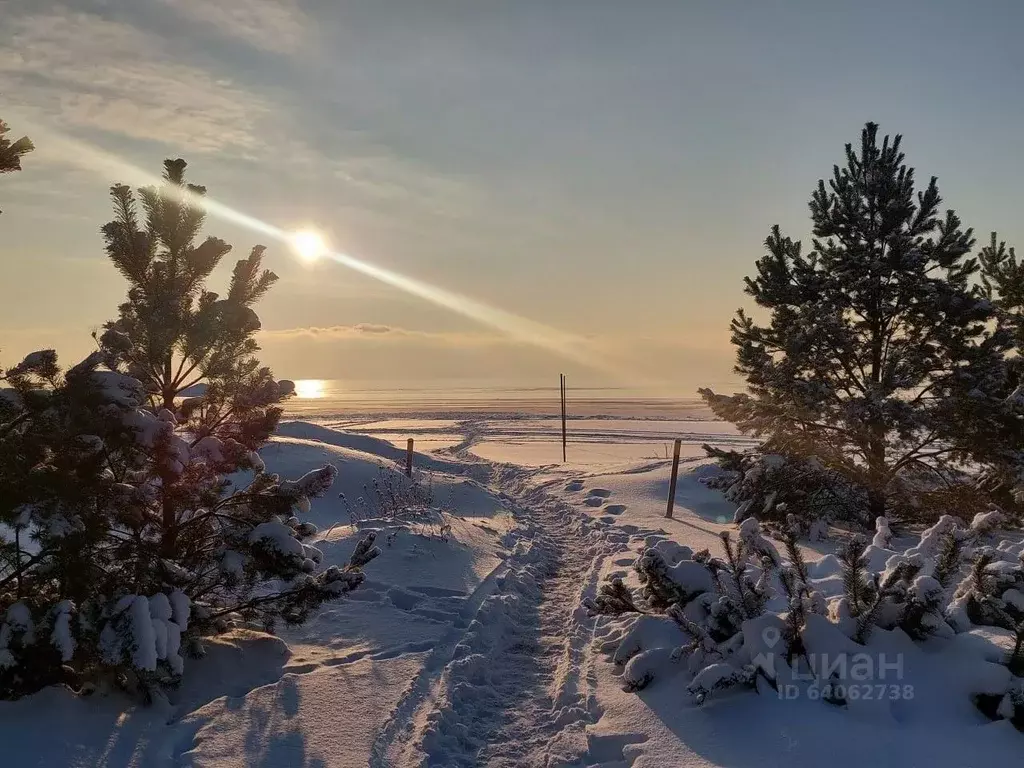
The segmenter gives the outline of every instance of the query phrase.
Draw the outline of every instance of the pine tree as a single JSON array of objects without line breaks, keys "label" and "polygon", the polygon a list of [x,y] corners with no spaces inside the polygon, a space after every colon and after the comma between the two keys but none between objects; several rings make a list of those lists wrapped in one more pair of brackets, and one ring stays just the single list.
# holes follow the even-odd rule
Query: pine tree
[{"label": "pine tree", "polygon": [[1012,354],[1006,359],[1006,378],[1000,394],[1005,396],[1003,410],[991,416],[993,422],[979,440],[978,452],[987,466],[981,477],[982,486],[987,489],[1003,508],[1015,508],[1019,515],[1022,508],[1021,497],[1024,492],[1024,263],[1019,262],[1013,249],[997,239],[997,234],[993,231],[988,245],[979,252],[982,284],[987,297],[997,308],[999,326],[1012,340]]},{"label": "pine tree", "polygon": [[[100,337],[100,348],[79,364],[62,372],[51,349],[32,354],[0,375],[0,531],[0,698],[15,697],[62,679],[74,684],[100,677],[146,694],[181,678],[187,651],[200,651],[200,637],[241,622],[272,629],[277,622],[299,623],[316,607],[359,586],[363,567],[380,553],[371,534],[358,543],[347,565],[320,569],[321,552],[304,543],[317,529],[296,517],[331,486],[337,472],[330,464],[291,481],[267,472],[256,451],[275,428],[291,385],[277,382],[255,357],[258,320],[251,306],[274,282],[274,275],[260,269],[261,247],[236,264],[227,297],[222,300],[204,284],[229,246],[211,237],[198,246],[192,245],[203,219],[201,187],[184,186],[182,161],[168,161],[165,187],[132,193],[120,184],[112,189],[117,219],[103,229],[112,262],[130,279],[128,300]],[[202,382],[206,389],[184,398],[186,387]]]},{"label": "pine tree", "polygon": [[[198,446],[204,438],[229,439],[241,449],[254,450],[272,434],[282,411],[278,404],[291,393],[290,383],[277,384],[253,354],[259,349],[253,336],[261,326],[252,306],[278,279],[270,270],[260,270],[264,247],[254,246],[248,258],[236,262],[227,296],[222,300],[204,284],[231,247],[223,241],[209,236],[199,246],[194,244],[206,217],[200,203],[206,188],[184,182],[185,161],[165,161],[165,185],[161,189],[143,188],[138,201],[126,185],[113,185],[111,192],[116,218],[102,228],[109,258],[130,283],[128,299],[120,308],[118,320],[108,323],[101,343],[146,389],[152,410],[181,416]],[[173,557],[182,504],[181,469],[173,456],[174,445],[156,445],[163,455],[158,462],[162,500],[162,552]],[[178,404],[183,393],[197,385],[205,385],[202,396]],[[139,201],[145,215],[140,221]]]},{"label": "pine tree", "polygon": [[905,165],[899,136],[877,140],[877,124],[866,124],[858,151],[847,144],[845,167],[835,166],[831,181],[820,180],[810,202],[814,248],[808,253],[775,226],[766,241],[767,253],[757,263],[757,276],[746,279],[746,291],[769,316],[763,326],[741,309],[731,324],[732,342],[737,348],[737,371],[747,379],[749,393],[728,397],[700,390],[715,413],[765,441],[765,451],[800,457],[812,456],[866,490],[868,520],[884,515],[899,476],[916,475],[941,484],[952,482],[968,450],[963,435],[964,413],[977,414],[993,406],[1004,374],[1002,361],[1008,340],[1004,333],[987,331],[996,311],[974,286],[979,263],[968,255],[974,240],[951,209],[942,214],[936,178],[916,193],[914,171]]},{"label": "pine tree", "polygon": [[[267,440],[279,421],[282,401],[292,393],[292,382],[277,382],[256,357],[259,320],[252,307],[276,281],[276,275],[262,268],[263,246],[255,246],[247,257],[236,262],[225,298],[205,288],[207,280],[231,246],[212,236],[195,245],[206,216],[202,205],[205,187],[186,183],[184,160],[167,160],[163,187],[140,189],[137,197],[123,184],[110,188],[116,218],[102,228],[109,259],[129,281],[128,298],[99,340],[109,360],[142,383],[150,405],[135,425],[147,459],[144,469],[160,479],[148,489],[147,510],[139,517],[134,555],[140,556],[137,595],[174,585],[191,598],[215,602],[209,620],[234,612],[271,626],[279,617],[291,622],[302,621],[313,606],[361,582],[361,573],[342,577],[334,570],[307,579],[321,559],[318,551],[299,542],[316,528],[299,522],[292,511],[308,509],[309,498],[323,494],[332,483],[336,470],[329,465],[291,483],[266,473],[255,451]],[[260,580],[270,577],[296,581],[279,592],[254,598],[251,591]],[[250,487],[231,492],[226,475],[242,470],[255,471]],[[185,397],[198,384],[201,393]]]},{"label": "pine tree", "polygon": [[0,119],[0,174],[12,172],[21,170],[21,157],[34,149],[32,142],[26,136],[12,142],[5,137],[9,132],[9,127],[4,121]]}]

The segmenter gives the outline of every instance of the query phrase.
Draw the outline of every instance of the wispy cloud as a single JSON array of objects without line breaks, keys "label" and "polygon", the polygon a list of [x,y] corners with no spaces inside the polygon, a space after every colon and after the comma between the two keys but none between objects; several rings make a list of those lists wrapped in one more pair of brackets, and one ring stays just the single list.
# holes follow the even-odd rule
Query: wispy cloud
[{"label": "wispy cloud", "polygon": [[165,4],[192,21],[211,27],[221,34],[241,40],[257,48],[278,53],[292,53],[306,49],[310,42],[312,25],[295,0],[160,0]]},{"label": "wispy cloud", "polygon": [[326,163],[333,174],[348,189],[383,202],[396,203],[414,203],[424,207],[435,215],[462,216],[483,205],[482,192],[466,179],[437,173],[409,161],[401,159],[383,149],[363,151],[356,155],[332,160]]},{"label": "wispy cloud", "polygon": [[[202,153],[223,159],[248,161],[263,174],[276,173],[282,182],[319,188],[340,206],[359,210],[391,229],[422,225],[409,217],[418,212],[431,216],[464,217],[482,206],[482,193],[472,182],[401,155],[366,132],[346,127],[344,116],[326,107],[308,81],[303,67],[283,68],[279,82],[251,81],[248,66],[261,61],[279,62],[274,53],[296,50],[305,55],[316,46],[317,28],[293,0],[160,0],[195,27],[242,40],[256,49],[242,55],[209,41],[209,35],[188,35],[190,24],[175,30],[174,15],[117,2],[97,4],[76,0],[77,6],[0,0],[0,92],[8,121],[21,113],[27,120],[87,142],[89,131],[100,131],[111,137],[157,142],[189,158]],[[47,162],[45,142],[40,141],[35,163]],[[356,105],[368,95],[356,92],[350,96]]]},{"label": "wispy cloud", "polygon": [[414,342],[418,345],[427,344],[454,347],[473,347],[516,344],[513,340],[500,335],[476,332],[447,332],[416,330],[381,324],[360,323],[352,325],[337,325],[325,327],[314,326],[262,331],[260,335],[261,341],[270,343],[290,341],[328,342],[348,342],[391,343]]},{"label": "wispy cloud", "polygon": [[390,326],[377,324],[361,323],[356,325],[352,326],[352,330],[362,333],[381,334],[394,333],[398,330]]},{"label": "wispy cloud", "polygon": [[196,151],[250,150],[262,143],[257,123],[271,112],[268,103],[228,81],[174,57],[167,42],[155,34],[90,13],[59,11],[6,15],[0,30],[0,89],[8,103],[42,112],[68,128],[91,128],[129,137],[188,147]]}]

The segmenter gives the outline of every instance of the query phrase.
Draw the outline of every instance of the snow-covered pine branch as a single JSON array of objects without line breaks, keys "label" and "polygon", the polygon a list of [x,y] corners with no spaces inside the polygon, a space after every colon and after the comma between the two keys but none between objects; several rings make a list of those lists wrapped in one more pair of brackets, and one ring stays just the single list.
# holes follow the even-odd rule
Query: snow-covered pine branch
[{"label": "snow-covered pine branch", "polygon": [[[946,516],[921,533],[910,545],[896,549],[885,518],[879,519],[874,543],[857,536],[840,547],[840,557],[829,555],[812,564],[788,554],[774,558],[758,554],[760,531],[752,528],[738,543],[723,537],[723,559],[663,541],[643,551],[637,559],[634,579],[615,578],[601,590],[599,599],[584,603],[608,628],[597,631],[615,663],[622,666],[623,687],[632,692],[658,683],[663,677],[679,674],[698,703],[727,689],[751,689],[776,697],[799,695],[844,705],[843,690],[893,681],[870,678],[881,671],[876,667],[851,677],[850,665],[880,658],[879,653],[921,647],[922,658],[959,648],[966,657],[949,661],[953,666],[978,666],[977,678],[963,678],[953,669],[948,694],[976,704],[990,717],[1017,718],[1024,713],[1024,696],[1016,676],[1024,672],[1024,549],[1018,537],[998,541],[999,516],[982,514],[968,525]],[[1008,629],[1012,640],[1000,670],[978,644],[954,642],[957,635],[972,631],[979,624]],[[743,600],[747,593],[760,595],[757,601]]]}]

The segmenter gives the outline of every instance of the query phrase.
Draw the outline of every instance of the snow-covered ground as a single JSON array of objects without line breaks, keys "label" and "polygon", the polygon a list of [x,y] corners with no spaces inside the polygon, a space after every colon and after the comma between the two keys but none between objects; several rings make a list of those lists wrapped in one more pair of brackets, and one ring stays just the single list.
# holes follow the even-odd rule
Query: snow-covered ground
[{"label": "snow-covered ground", "polygon": [[[989,723],[969,706],[947,706],[935,680],[955,686],[979,670],[940,650],[905,649],[918,697],[897,707],[842,710],[804,699],[789,702],[751,693],[727,695],[698,706],[682,680],[659,679],[638,694],[623,691],[622,670],[607,658],[619,628],[615,620],[591,618],[581,604],[610,575],[627,575],[640,549],[665,540],[717,551],[720,531],[732,529],[733,505],[699,481],[710,469],[697,455],[700,444],[745,445],[728,425],[704,420],[578,419],[570,424],[569,463],[562,464],[558,420],[485,418],[357,421],[286,422],[262,453],[269,470],[293,477],[329,461],[340,469],[334,490],[310,510],[326,565],[346,562],[362,530],[379,529],[383,554],[367,567],[367,581],[348,597],[325,605],[306,625],[273,636],[239,631],[208,642],[207,658],[189,664],[184,685],[166,701],[147,708],[113,694],[81,699],[56,688],[0,707],[3,766],[428,766],[863,766],[973,766],[1015,764],[1024,740],[1007,722]],[[430,483],[436,515],[405,525],[365,514],[373,481],[399,483],[407,436],[416,439],[415,467]],[[679,436],[685,442],[673,520],[664,518],[671,466],[663,447]],[[995,656],[1007,638],[979,631],[967,637],[978,658]],[[807,550],[822,576],[830,576],[826,545]]]}]

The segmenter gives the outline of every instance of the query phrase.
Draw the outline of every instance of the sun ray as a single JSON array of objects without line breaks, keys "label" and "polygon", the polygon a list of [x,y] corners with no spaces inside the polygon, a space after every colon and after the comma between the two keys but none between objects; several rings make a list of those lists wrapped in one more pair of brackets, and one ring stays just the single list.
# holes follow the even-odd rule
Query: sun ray
[{"label": "sun ray", "polygon": [[[308,262],[321,258],[328,258],[341,265],[498,331],[514,341],[540,348],[587,368],[611,375],[617,379],[637,383],[636,372],[626,372],[597,350],[589,340],[486,304],[339,251],[329,250],[320,235],[312,230],[290,232],[232,208],[207,196],[195,196],[183,189],[182,196],[203,207],[209,215],[246,228],[288,245],[299,257]],[[163,180],[112,154],[80,140],[43,127],[30,120],[20,120],[32,135],[69,163],[96,173],[106,178],[114,177],[135,184],[160,184]]]}]

